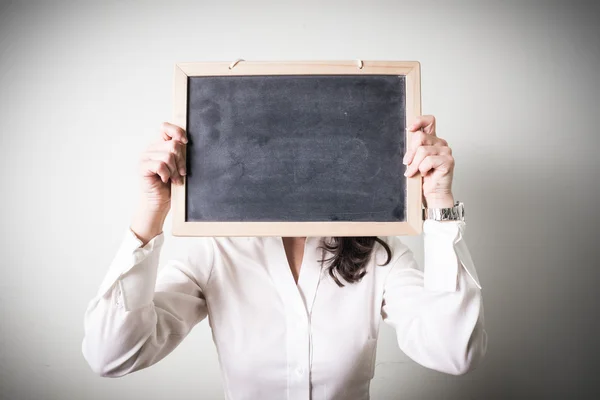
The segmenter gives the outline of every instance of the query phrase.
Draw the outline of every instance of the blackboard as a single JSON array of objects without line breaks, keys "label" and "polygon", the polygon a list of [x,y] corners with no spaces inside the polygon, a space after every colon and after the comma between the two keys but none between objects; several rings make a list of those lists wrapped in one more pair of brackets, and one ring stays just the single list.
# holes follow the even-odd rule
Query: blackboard
[{"label": "blackboard", "polygon": [[357,69],[354,74],[271,74],[186,76],[185,125],[189,141],[186,151],[187,173],[184,192],[181,197],[184,223],[197,226],[225,226],[235,224],[234,235],[253,234],[252,226],[277,225],[288,228],[280,233],[288,235],[290,227],[312,224],[357,223],[407,223],[407,180],[402,159],[406,146],[407,105],[406,74],[366,74]]}]

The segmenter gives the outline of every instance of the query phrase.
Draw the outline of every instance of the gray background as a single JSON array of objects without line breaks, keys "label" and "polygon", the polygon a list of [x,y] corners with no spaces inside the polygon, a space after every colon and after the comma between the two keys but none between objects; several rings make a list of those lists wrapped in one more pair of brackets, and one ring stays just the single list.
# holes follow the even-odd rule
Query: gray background
[{"label": "gray background", "polygon": [[[600,198],[597,121],[600,109],[598,2],[486,1],[363,2],[183,2],[49,1],[0,2],[0,176],[1,180],[0,395],[2,399],[222,399],[217,359],[207,323],[201,323],[174,353],[152,368],[115,381],[94,376],[81,356],[82,318],[129,223],[137,196],[137,156],[156,135],[159,122],[170,119],[173,63],[181,61],[232,60],[241,57],[253,60],[369,59],[422,61],[423,111],[439,117],[439,135],[450,142],[457,161],[454,196],[467,204],[467,239],[483,285],[489,346],[486,362],[468,376],[452,377],[426,370],[406,358],[397,347],[391,329],[382,327],[376,372],[371,391],[373,399],[547,399],[590,398],[600,395],[596,374],[599,330],[598,202]],[[421,259],[421,238],[405,239]],[[175,251],[173,239],[168,236],[164,257]]]}]

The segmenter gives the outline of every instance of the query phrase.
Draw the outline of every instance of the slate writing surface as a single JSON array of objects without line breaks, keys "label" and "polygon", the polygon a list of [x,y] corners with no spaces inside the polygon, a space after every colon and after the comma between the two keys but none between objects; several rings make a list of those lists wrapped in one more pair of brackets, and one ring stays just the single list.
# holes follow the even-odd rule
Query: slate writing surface
[{"label": "slate writing surface", "polygon": [[304,76],[217,76],[188,78],[187,132],[189,139],[187,150],[186,221],[405,221],[406,180],[402,160],[405,149],[405,77],[393,75],[308,75]]}]

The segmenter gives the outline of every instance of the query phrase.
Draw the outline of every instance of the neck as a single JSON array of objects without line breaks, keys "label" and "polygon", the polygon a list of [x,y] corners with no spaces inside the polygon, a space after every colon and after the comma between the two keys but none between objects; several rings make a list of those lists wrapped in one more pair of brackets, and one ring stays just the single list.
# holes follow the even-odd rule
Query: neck
[{"label": "neck", "polygon": [[296,283],[298,282],[298,278],[299,276],[303,258],[304,249],[306,241],[306,237],[283,237],[282,239],[287,259],[293,276]]}]

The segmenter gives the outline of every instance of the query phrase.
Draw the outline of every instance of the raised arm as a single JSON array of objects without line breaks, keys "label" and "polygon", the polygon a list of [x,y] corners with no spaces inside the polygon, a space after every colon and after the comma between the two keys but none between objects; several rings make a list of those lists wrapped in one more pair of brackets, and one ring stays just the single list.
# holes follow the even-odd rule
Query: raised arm
[{"label": "raised arm", "polygon": [[180,184],[186,172],[182,154],[187,139],[183,129],[165,122],[161,127],[159,140],[147,148],[140,159],[141,191],[140,203],[130,228],[126,233],[121,245],[97,294],[90,302],[84,317],[85,335],[82,346],[83,354],[94,371],[103,376],[120,376],[149,366],[157,362],[174,349],[189,332],[193,326],[207,316],[207,307],[203,292],[212,268],[214,252],[211,239],[194,239],[185,243],[183,238],[180,243],[189,245],[181,248],[177,259],[168,261],[157,278],[160,250],[164,239],[162,232],[164,220],[170,208],[170,183]]},{"label": "raised arm", "polygon": [[399,346],[411,359],[428,368],[454,375],[461,375],[476,367],[485,355],[487,347],[487,335],[484,328],[484,316],[481,290],[472,260],[463,237],[465,222],[450,222],[424,221],[425,260],[424,273],[419,269],[412,252],[396,238],[392,238],[393,248],[398,255],[386,280],[382,313],[383,320],[395,328]]}]

